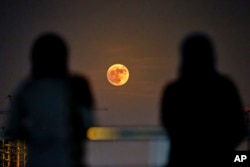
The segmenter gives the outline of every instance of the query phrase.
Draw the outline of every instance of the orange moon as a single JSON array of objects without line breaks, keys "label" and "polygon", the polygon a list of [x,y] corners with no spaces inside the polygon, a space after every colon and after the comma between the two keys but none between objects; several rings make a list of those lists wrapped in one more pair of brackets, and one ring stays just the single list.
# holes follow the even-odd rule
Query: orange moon
[{"label": "orange moon", "polygon": [[107,78],[110,84],[114,85],[115,86],[121,86],[123,85],[128,81],[129,77],[129,72],[127,68],[127,67],[122,64],[115,64],[111,66],[110,66],[107,71]]}]

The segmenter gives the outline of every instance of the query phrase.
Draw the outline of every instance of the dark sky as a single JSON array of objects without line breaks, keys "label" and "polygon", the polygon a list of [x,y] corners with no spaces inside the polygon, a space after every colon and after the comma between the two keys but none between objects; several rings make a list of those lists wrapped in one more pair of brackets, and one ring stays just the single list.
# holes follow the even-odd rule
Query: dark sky
[{"label": "dark sky", "polygon": [[[70,67],[72,71],[85,75],[89,78],[98,107],[107,107],[108,111],[102,110],[97,111],[98,125],[158,125],[159,103],[163,87],[177,76],[179,62],[179,45],[184,36],[193,31],[203,31],[207,33],[213,38],[217,53],[217,66],[219,70],[233,79],[239,90],[245,105],[250,103],[250,66],[250,0],[244,0],[170,0],[76,0],[72,1],[64,0],[27,0],[23,1],[17,0],[1,0],[0,11],[0,37],[1,41],[0,48],[0,100],[13,92],[15,88],[22,79],[29,74],[29,56],[32,43],[39,34],[45,31],[53,31],[62,35],[69,45],[70,51]],[[126,65],[131,73],[128,83],[121,87],[115,87],[108,83],[105,72],[112,63],[120,63]]]}]

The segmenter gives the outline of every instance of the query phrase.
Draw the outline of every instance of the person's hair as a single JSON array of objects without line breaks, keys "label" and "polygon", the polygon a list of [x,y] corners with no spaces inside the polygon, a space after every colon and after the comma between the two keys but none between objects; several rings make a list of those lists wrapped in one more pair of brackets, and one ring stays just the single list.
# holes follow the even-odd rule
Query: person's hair
[{"label": "person's hair", "polygon": [[64,40],[58,35],[54,33],[50,32],[46,33],[44,33],[39,36],[35,41],[32,48],[31,53],[31,65],[32,63],[31,75],[36,78],[43,77],[59,77],[64,76],[67,74],[68,70],[67,63],[68,55],[68,51],[67,46]]},{"label": "person's hair", "polygon": [[196,33],[192,33],[185,38],[181,44],[181,73],[193,72],[198,70],[205,71],[209,71],[214,70],[215,66],[215,51],[211,39],[207,34],[199,32],[194,32]]}]

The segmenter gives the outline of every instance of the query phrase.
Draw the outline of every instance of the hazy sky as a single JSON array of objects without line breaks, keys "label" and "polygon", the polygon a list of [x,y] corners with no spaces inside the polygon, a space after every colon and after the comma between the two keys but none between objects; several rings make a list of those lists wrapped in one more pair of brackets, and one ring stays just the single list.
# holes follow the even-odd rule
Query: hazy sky
[{"label": "hazy sky", "polygon": [[[219,70],[232,78],[239,89],[244,104],[250,104],[250,66],[250,0],[244,0],[155,0],[76,0],[72,1],[64,0],[41,0],[37,1],[31,0],[1,0],[0,11],[0,37],[1,41],[0,48],[0,100],[11,93],[22,79],[29,74],[29,56],[32,43],[39,34],[45,31],[52,31],[61,34],[68,44],[70,49],[70,67],[72,71],[85,75],[89,78],[96,101],[98,107],[107,107],[108,111],[102,110],[97,111],[98,125],[158,125],[159,103],[163,87],[166,84],[177,76],[179,62],[179,45],[184,36],[191,32],[198,30],[206,32],[213,38],[217,53],[217,62]],[[115,87],[108,83],[105,72],[112,63],[120,63],[126,65],[131,73],[128,83],[121,87]]]}]

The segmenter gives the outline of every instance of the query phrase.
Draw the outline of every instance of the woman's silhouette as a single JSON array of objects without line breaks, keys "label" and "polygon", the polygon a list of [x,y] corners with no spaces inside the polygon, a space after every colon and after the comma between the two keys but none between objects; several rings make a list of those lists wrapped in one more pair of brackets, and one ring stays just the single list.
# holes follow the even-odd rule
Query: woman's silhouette
[{"label": "woman's silhouette", "polygon": [[237,89],[231,80],[227,77],[218,73],[215,64],[215,52],[211,40],[206,34],[200,33],[193,33],[185,38],[181,46],[181,62],[179,78],[177,80],[166,86],[162,97],[161,106],[161,121],[163,126],[169,135],[171,143],[169,162],[168,166],[171,167],[181,166],[183,164],[187,166],[218,165],[219,163],[223,164],[232,162],[228,159],[230,154],[242,140],[245,134],[245,128],[241,101]]},{"label": "woman's silhouette", "polygon": [[82,144],[85,139],[85,133],[87,128],[93,124],[93,98],[87,80],[80,76],[70,76],[68,68],[68,50],[66,44],[62,38],[56,34],[52,33],[44,33],[34,43],[31,54],[31,74],[18,88],[14,98],[13,104],[11,107],[8,122],[8,134],[13,137],[26,140],[28,148],[28,167],[69,167],[71,166],[78,167],[82,165],[81,161],[84,153]]}]

